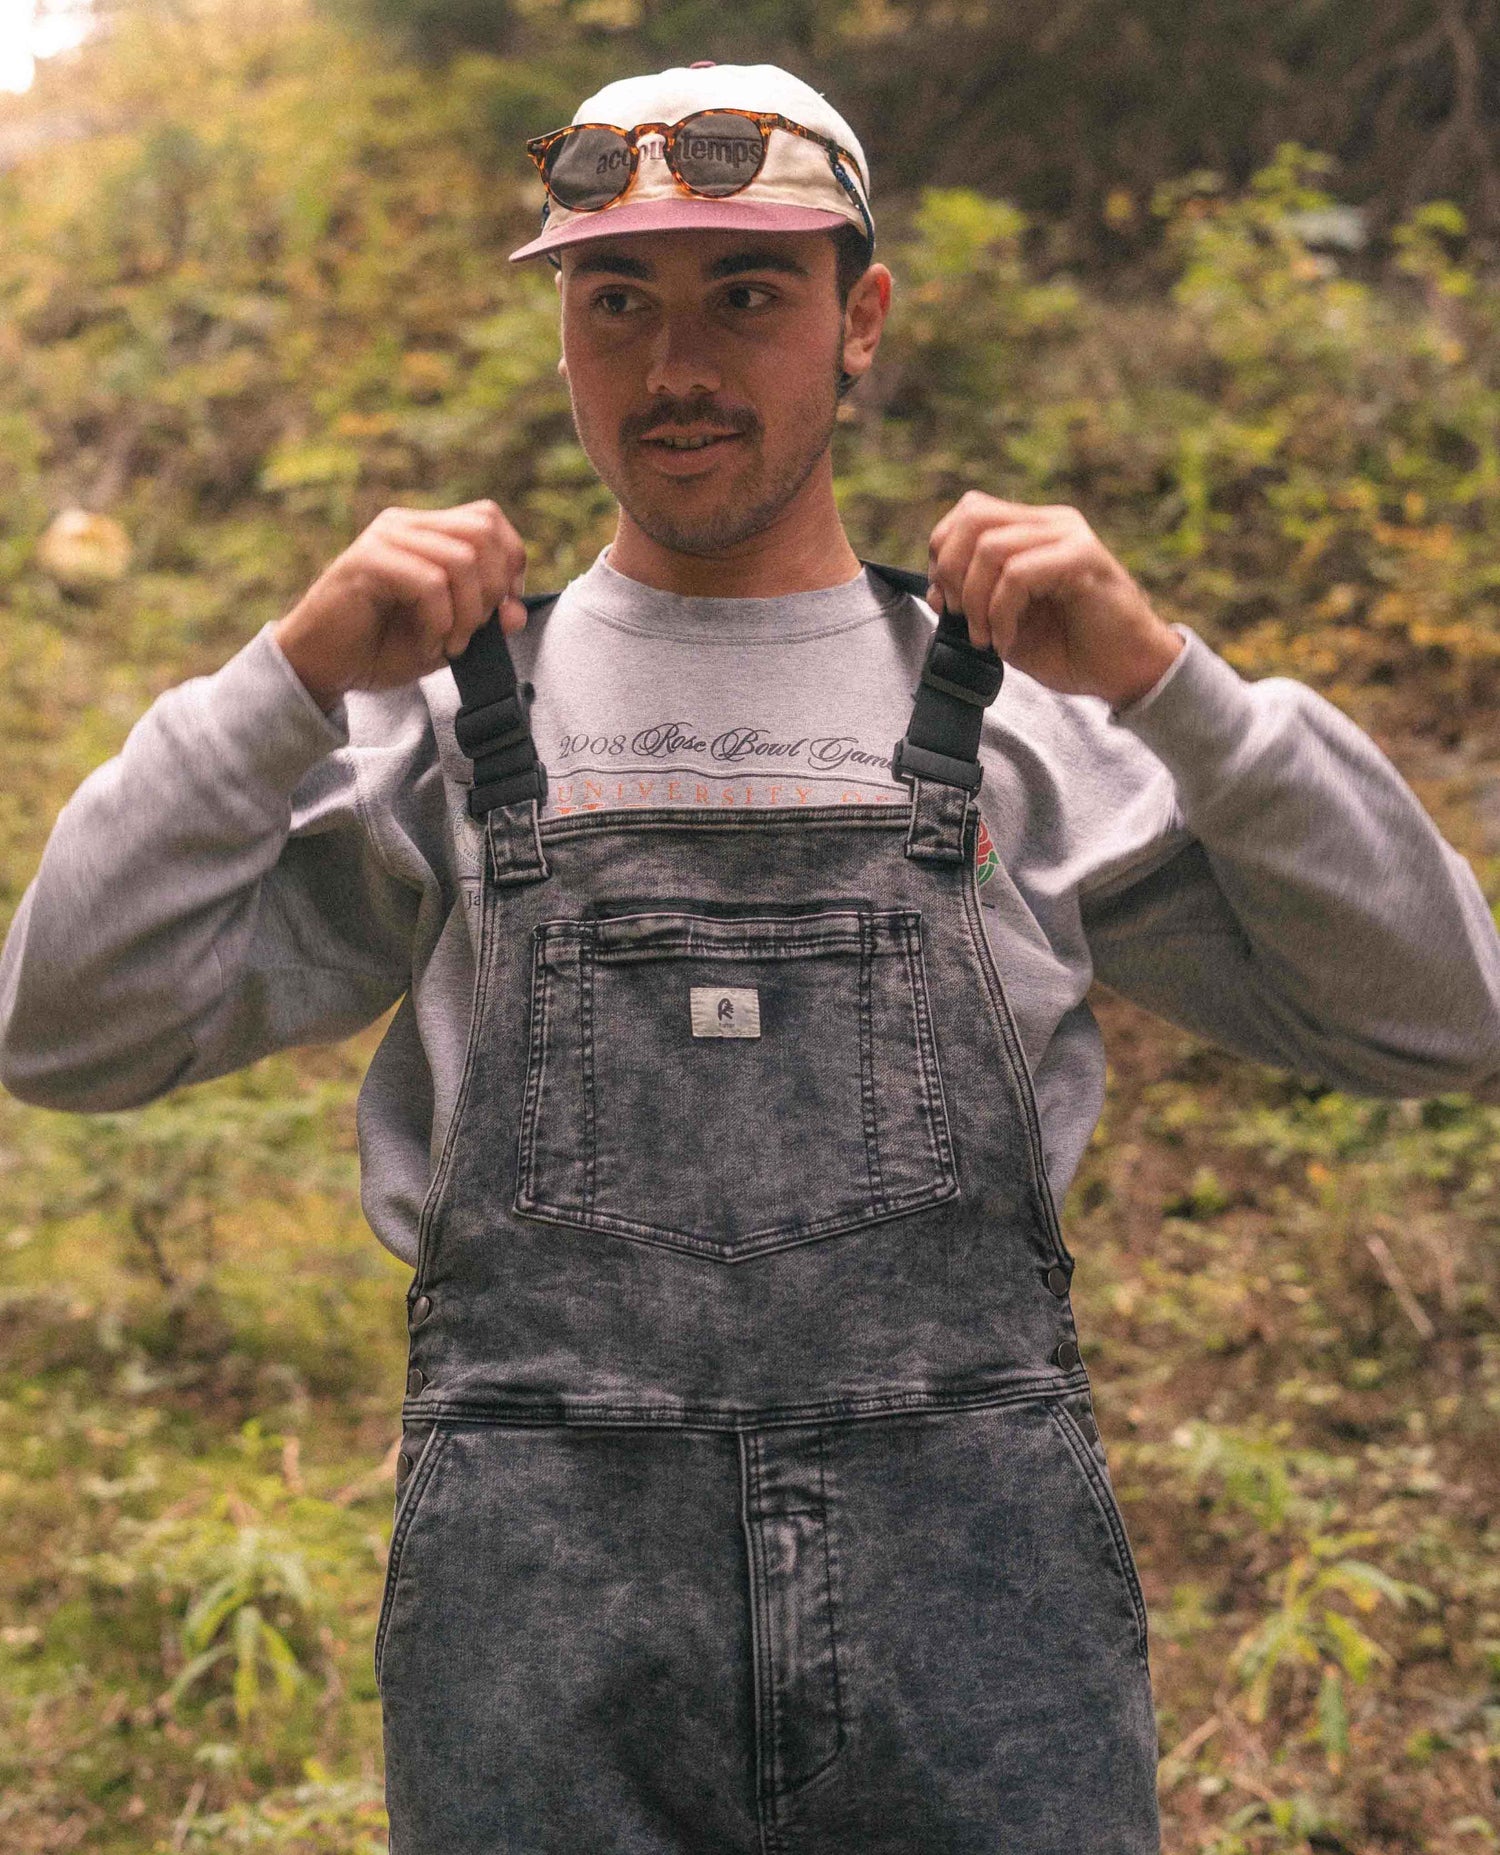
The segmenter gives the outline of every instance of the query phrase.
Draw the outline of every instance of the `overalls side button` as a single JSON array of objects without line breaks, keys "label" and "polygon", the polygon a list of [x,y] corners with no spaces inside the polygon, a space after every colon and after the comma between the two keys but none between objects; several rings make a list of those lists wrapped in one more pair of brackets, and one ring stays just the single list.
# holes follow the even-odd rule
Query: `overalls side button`
[{"label": "overalls side button", "polygon": [[425,1294],[418,1297],[412,1305],[409,1318],[409,1325],[413,1328],[421,1325],[430,1315],[432,1307],[431,1299]]},{"label": "overalls side button", "polygon": [[1079,1363],[1080,1355],[1077,1344],[1072,1339],[1064,1339],[1056,1348],[1053,1355],[1053,1362],[1063,1370],[1070,1370]]},{"label": "overalls side button", "polygon": [[419,1367],[412,1367],[409,1373],[406,1386],[408,1395],[415,1396],[420,1394],[427,1382],[425,1375]]},{"label": "overalls side button", "polygon": [[1067,1271],[1059,1265],[1054,1265],[1047,1272],[1045,1278],[1046,1285],[1051,1293],[1060,1299],[1069,1295],[1070,1277]]}]

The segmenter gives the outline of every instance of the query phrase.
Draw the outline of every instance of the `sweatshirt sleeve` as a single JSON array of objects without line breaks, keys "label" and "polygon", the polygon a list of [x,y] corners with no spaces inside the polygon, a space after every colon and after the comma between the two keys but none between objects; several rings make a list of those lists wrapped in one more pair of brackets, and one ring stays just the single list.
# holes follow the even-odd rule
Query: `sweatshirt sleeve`
[{"label": "sweatshirt sleeve", "polygon": [[1179,848],[1136,880],[1118,878],[1084,900],[1084,919],[1097,976],[1128,997],[1227,1049],[1361,1094],[1422,1097],[1457,1089],[1492,1095],[1500,1075],[1500,935],[1470,865],[1442,836],[1389,759],[1353,721],[1307,686],[1285,677],[1246,680],[1187,626],[1177,625],[1186,647],[1146,696],[1109,716],[1164,762],[1175,786]]},{"label": "sweatshirt sleeve", "polygon": [[242,1068],[280,1047],[338,1040],[375,1020],[407,988],[419,892],[383,867],[361,817],[356,762],[344,701],[325,715],[280,650],[269,623],[220,669],[162,692],[133,726],[118,754],[89,773],[61,809],[0,951],[0,1082],[19,1099],[50,1108],[95,1112],[142,1105],[176,1087]]}]

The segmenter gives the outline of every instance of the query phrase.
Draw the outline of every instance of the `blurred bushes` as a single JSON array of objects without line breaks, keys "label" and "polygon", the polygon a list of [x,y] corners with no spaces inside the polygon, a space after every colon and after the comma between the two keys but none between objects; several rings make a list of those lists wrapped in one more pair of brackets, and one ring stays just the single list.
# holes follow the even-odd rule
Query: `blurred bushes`
[{"label": "blurred bushes", "polygon": [[[108,643],[111,665],[207,667],[282,608],[383,504],[498,498],[529,540],[535,587],[562,582],[609,537],[613,508],[577,447],[556,362],[555,299],[548,271],[505,261],[534,225],[540,193],[520,150],[521,119],[543,102],[533,76],[493,54],[468,51],[434,72],[383,63],[367,43],[283,0],[244,17],[208,4],[169,19],[126,8],[109,43],[85,53],[72,76],[121,127],[17,164],[0,185],[0,414],[8,434],[0,547],[12,623]],[[838,447],[841,499],[857,542],[869,553],[919,560],[931,522],[969,485],[1026,500],[1076,502],[1170,613],[1190,619],[1247,670],[1288,669],[1356,705],[1455,734],[1492,704],[1500,658],[1496,340],[1500,281],[1466,257],[1466,219],[1452,202],[1426,203],[1393,230],[1390,261],[1376,273],[1330,248],[1329,159],[1287,142],[1242,190],[1201,169],[1156,191],[1160,251],[1129,289],[1102,290],[1064,262],[1051,226],[971,189],[927,188],[883,215],[881,254],[897,273],[898,292],[878,368],[846,407]],[[110,511],[135,544],[133,571],[91,595],[27,569],[47,521],[66,503]]]},{"label": "blurred bushes", "polygon": [[[109,36],[45,74],[26,110],[88,113],[99,127],[0,171],[0,911],[17,900],[58,808],[161,687],[218,666],[387,504],[499,499],[530,544],[532,589],[559,585],[609,539],[614,511],[577,444],[557,360],[551,273],[505,263],[541,204],[519,143],[634,59],[761,50],[811,71],[834,43],[890,68],[831,85],[891,175],[880,234],[898,289],[879,362],[839,415],[838,497],[863,554],[919,564],[931,524],[966,488],[1081,507],[1167,615],[1190,621],[1248,673],[1289,672],[1330,692],[1414,763],[1471,768],[1488,821],[1449,808],[1464,845],[1500,845],[1495,698],[1500,692],[1500,283],[1459,199],[1414,197],[1377,250],[1359,249],[1327,156],[1283,137],[1247,175],[1169,160],[1176,117],[1147,158],[1135,116],[1092,176],[1134,269],[1103,278],[1035,197],[1039,170],[1000,164],[980,66],[952,64],[940,95],[932,61],[970,32],[1020,32],[1031,11],[757,7],[740,19],[694,6],[531,0],[504,17],[523,56],[505,57],[488,7],[454,14],[415,62],[303,0],[201,0],[170,10],[128,3]],[[1101,1416],[1151,1606],[1171,1849],[1471,1851],[1500,1837],[1500,1576],[1495,1573],[1500,1284],[1493,1246],[1500,1110],[1464,1100],[1365,1103],[1254,1070],[1116,1012],[1109,1107],[1068,1206]],[[403,1269],[372,1242],[354,1196],[352,1099],[377,1029],[339,1052],[294,1052],[133,1113],[67,1119],[0,1100],[0,1815],[7,1850],[376,1852],[383,1844],[371,1646],[385,1550],[404,1345]],[[78,506],[120,525],[109,573],[64,573],[55,517]],[[1185,46],[1228,43],[1207,29],[1244,13],[1190,9]],[[1105,10],[1082,6],[1033,48],[1044,59]],[[1222,124],[1225,149],[1254,143],[1239,101]],[[1064,113],[1053,146],[1088,153]],[[1133,14],[1148,38],[1171,23],[1150,7]]]},{"label": "blurred bushes", "polygon": [[399,55],[435,67],[459,48],[507,54],[537,69],[569,68],[577,101],[613,76],[701,60],[783,63],[834,98],[860,134],[883,192],[911,193],[924,184],[974,186],[1066,223],[1072,240],[1098,264],[1119,260],[1151,235],[1146,205],[1159,185],[1192,168],[1211,164],[1242,183],[1288,139],[1325,149],[1339,159],[1347,197],[1365,204],[1379,232],[1439,193],[1457,200],[1487,233],[1500,232],[1500,15],[1488,0],[1366,0],[1359,7],[1291,0],[1086,0],[1061,9],[1047,0],[756,0],[731,8],[701,0],[320,0],[335,16],[376,26]]}]

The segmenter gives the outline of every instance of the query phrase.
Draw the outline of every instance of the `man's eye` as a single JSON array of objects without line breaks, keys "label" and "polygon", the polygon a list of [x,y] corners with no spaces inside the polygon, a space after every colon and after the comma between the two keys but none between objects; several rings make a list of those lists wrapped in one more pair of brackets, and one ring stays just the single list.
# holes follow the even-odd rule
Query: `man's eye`
[{"label": "man's eye", "polygon": [[630,305],[634,293],[624,288],[612,288],[598,293],[594,299],[595,307],[601,310],[608,317],[617,317],[626,313]]},{"label": "man's eye", "polygon": [[755,309],[774,299],[774,292],[765,286],[749,284],[734,284],[725,292],[725,299],[729,307],[736,309]]}]

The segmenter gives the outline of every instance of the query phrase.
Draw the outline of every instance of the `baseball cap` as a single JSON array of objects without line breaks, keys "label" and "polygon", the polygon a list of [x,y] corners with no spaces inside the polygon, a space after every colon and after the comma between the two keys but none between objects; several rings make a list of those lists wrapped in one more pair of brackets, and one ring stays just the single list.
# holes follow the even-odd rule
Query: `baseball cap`
[{"label": "baseball cap", "polygon": [[622,131],[653,123],[673,124],[704,111],[735,110],[779,115],[838,146],[840,157],[818,142],[781,127],[767,127],[763,164],[746,187],[720,198],[684,194],[664,157],[661,134],[641,137],[636,173],[622,196],[597,210],[571,211],[548,195],[540,234],[510,254],[510,262],[551,253],[560,246],[599,236],[679,229],[813,232],[853,222],[873,245],[873,223],[869,216],[869,173],[863,150],[845,119],[811,86],[779,66],[703,62],[612,82],[579,105],[572,123],[610,125]]}]

